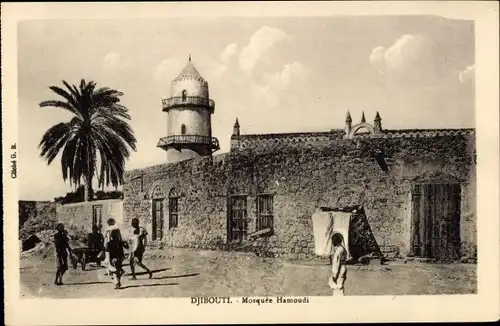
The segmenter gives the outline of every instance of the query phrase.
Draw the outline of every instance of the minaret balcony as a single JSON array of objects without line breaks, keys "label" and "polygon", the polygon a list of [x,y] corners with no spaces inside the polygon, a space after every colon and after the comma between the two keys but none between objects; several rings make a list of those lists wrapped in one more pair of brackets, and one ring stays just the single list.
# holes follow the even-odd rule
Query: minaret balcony
[{"label": "minaret balcony", "polygon": [[220,149],[219,143],[217,138],[199,135],[173,135],[171,136],[163,137],[158,141],[157,147],[163,148],[165,150],[172,148],[179,150],[183,148],[188,148],[192,149],[196,151],[206,149],[207,147],[211,149],[212,153]]},{"label": "minaret balcony", "polygon": [[215,102],[211,99],[203,97],[195,96],[186,96],[184,97],[180,96],[178,97],[172,97],[162,100],[163,111],[167,113],[170,109],[178,107],[201,106],[208,107],[211,111],[213,114],[215,107]]}]

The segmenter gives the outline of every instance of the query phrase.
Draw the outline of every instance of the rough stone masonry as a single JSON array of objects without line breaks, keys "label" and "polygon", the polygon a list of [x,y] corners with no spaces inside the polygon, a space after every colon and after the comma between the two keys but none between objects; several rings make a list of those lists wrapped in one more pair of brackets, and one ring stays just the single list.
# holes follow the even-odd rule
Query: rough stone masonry
[{"label": "rough stone masonry", "polygon": [[[251,146],[252,137],[238,136],[230,153],[193,159],[126,172],[124,188],[124,222],[128,224],[132,218],[138,217],[154,239],[169,246],[205,249],[217,249],[230,244],[232,230],[229,222],[231,196],[238,196],[246,201],[245,212],[247,233],[240,245],[261,254],[292,259],[308,259],[314,257],[311,215],[318,206],[363,205],[371,228],[379,245],[397,247],[401,256],[410,254],[412,223],[411,187],[415,183],[451,182],[460,184],[459,256],[475,257],[476,251],[476,203],[475,134],[471,129],[445,131],[385,131],[383,136],[346,139],[332,132],[333,137],[320,137],[319,141],[293,141],[282,136],[266,140],[266,146]],[[263,193],[272,197],[272,232],[250,237],[256,231],[258,214],[257,197]],[[382,156],[387,169],[382,169],[375,155]],[[177,223],[173,225],[168,221],[177,214]],[[170,199],[175,197],[177,205],[173,206]],[[244,149],[237,144],[246,144]]]}]

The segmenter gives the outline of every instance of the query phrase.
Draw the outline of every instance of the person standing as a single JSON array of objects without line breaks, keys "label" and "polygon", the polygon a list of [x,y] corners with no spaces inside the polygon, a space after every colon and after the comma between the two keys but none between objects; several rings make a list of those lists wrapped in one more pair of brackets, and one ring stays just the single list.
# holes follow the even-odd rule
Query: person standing
[{"label": "person standing", "polygon": [[104,251],[105,255],[104,264],[107,267],[108,271],[108,275],[111,275],[110,266],[111,261],[110,260],[109,252],[110,251],[106,250],[108,242],[111,240],[111,233],[112,231],[117,230],[114,235],[119,238],[121,242],[122,240],[121,232],[120,230],[116,224],[116,222],[114,218],[110,218],[106,221],[108,226],[104,237]]},{"label": "person standing", "polygon": [[121,278],[124,273],[123,267],[123,263],[125,256],[124,249],[124,245],[121,236],[120,231],[117,227],[109,231],[109,240],[106,244],[106,251],[109,259],[108,270],[113,282],[115,290],[121,288]]},{"label": "person standing", "polygon": [[100,231],[98,226],[94,225],[92,228],[92,232],[88,234],[88,247],[90,251],[91,256],[91,260],[94,261],[94,259],[99,267],[101,263],[101,262],[99,258],[99,254],[105,249],[104,246],[104,242],[105,242],[103,234]]},{"label": "person standing", "polygon": [[339,233],[335,233],[332,235],[333,253],[331,257],[332,265],[332,275],[329,280],[329,285],[333,292],[333,295],[344,295],[344,286],[347,274],[347,268],[346,264],[347,254],[346,249],[342,246],[343,240],[343,236]]},{"label": "person standing", "polygon": [[56,228],[57,228],[57,232],[54,236],[54,241],[56,253],[56,276],[54,284],[59,286],[63,284],[62,278],[64,274],[68,269],[68,254],[73,255],[72,250],[69,245],[69,241],[65,227],[63,223],[59,223]]},{"label": "person standing", "polygon": [[152,272],[144,265],[142,261],[146,246],[147,242],[147,232],[144,228],[140,227],[139,218],[133,218],[131,222],[132,228],[131,244],[130,259],[130,266],[132,275],[131,280],[136,280],[135,269],[135,265],[138,265],[148,273],[151,280],[152,276]]}]

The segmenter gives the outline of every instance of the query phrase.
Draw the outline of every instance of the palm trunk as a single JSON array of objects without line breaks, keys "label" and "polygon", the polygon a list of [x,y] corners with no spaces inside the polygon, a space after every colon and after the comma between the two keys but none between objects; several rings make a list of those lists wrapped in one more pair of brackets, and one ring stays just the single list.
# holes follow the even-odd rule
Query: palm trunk
[{"label": "palm trunk", "polygon": [[86,179],[85,190],[85,201],[88,202],[92,201],[93,199],[93,192],[92,183],[92,179],[91,177],[87,177]]},{"label": "palm trunk", "polygon": [[85,189],[85,202],[89,202],[93,200],[93,193],[92,182],[94,175],[94,157],[89,153],[92,153],[91,148],[89,148],[89,143],[87,143],[87,149],[86,170],[86,174],[85,178],[86,180]]}]

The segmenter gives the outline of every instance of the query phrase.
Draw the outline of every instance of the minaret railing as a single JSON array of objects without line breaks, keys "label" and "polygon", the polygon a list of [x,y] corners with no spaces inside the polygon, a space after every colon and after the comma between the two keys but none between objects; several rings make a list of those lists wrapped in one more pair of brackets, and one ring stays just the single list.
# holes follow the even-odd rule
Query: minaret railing
[{"label": "minaret railing", "polygon": [[188,96],[184,97],[181,96],[177,97],[172,97],[165,99],[162,100],[163,109],[166,110],[176,106],[191,105],[197,105],[206,106],[213,109],[215,106],[215,101],[212,100],[204,97],[194,96]]},{"label": "minaret railing", "polygon": [[205,145],[209,146],[214,149],[219,149],[219,143],[217,138],[199,135],[173,135],[171,136],[167,136],[160,139],[157,146],[160,147],[189,144],[194,144]]}]

